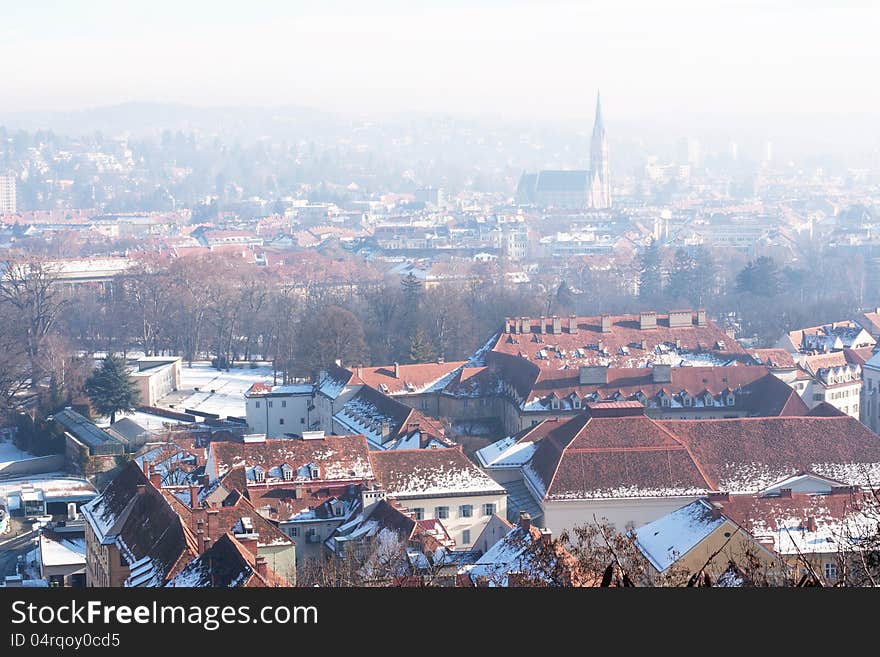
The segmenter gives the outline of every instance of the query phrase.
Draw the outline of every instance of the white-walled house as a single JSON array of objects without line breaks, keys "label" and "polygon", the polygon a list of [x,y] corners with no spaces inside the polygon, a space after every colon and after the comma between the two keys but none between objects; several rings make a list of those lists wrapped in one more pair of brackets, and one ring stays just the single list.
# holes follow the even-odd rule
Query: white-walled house
[{"label": "white-walled house", "polygon": [[313,391],[313,384],[300,384],[276,386],[270,386],[257,382],[246,392],[246,417],[248,425],[253,433],[263,434],[270,438],[283,437],[287,435],[302,435],[302,431],[309,431],[314,416]]},{"label": "white-walled house", "polygon": [[457,549],[469,549],[495,514],[505,517],[507,513],[507,492],[469,460],[458,447],[451,448],[375,451],[370,453],[373,472],[386,495],[413,513],[416,520],[433,519],[441,520],[449,535],[455,542]]}]

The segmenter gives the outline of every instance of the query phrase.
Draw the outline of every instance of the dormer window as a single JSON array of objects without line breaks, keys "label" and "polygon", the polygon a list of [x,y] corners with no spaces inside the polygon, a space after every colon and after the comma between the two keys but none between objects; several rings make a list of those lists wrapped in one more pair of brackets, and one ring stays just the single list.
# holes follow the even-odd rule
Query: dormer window
[{"label": "dormer window", "polygon": [[686,394],[684,394],[682,398],[683,404],[685,406],[691,406],[692,401],[690,396]]},{"label": "dormer window", "polygon": [[573,408],[578,409],[582,408],[581,407],[581,401],[578,397],[574,397],[573,402]]},{"label": "dormer window", "polygon": [[555,410],[555,409],[559,409],[559,400],[555,397],[554,396],[551,400],[551,408]]},{"label": "dormer window", "polygon": [[283,464],[281,467],[282,476],[284,480],[291,480],[293,477],[293,468],[287,464]]},{"label": "dormer window", "polygon": [[265,471],[261,466],[256,466],[253,470],[253,474],[255,482],[261,482],[265,481]]},{"label": "dormer window", "polygon": [[735,403],[735,398],[732,392],[727,395],[726,402],[727,406],[733,406]]},{"label": "dormer window", "polygon": [[308,466],[309,470],[309,475],[311,479],[318,479],[320,475],[320,471],[319,467],[315,464],[311,464]]}]

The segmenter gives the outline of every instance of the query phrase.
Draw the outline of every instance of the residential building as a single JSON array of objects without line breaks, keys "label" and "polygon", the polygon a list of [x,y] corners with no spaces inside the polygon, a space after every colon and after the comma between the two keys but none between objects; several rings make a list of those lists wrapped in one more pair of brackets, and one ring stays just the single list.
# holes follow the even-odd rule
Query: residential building
[{"label": "residential building", "polygon": [[708,576],[711,582],[717,582],[729,569],[731,563],[756,568],[777,583],[784,574],[783,565],[771,547],[762,543],[724,514],[722,505],[717,501],[730,499],[726,494],[711,495],[706,498],[701,498],[644,525],[634,531],[635,544],[649,565],[648,579],[657,585],[667,584],[681,585],[700,572]]},{"label": "residential building", "polygon": [[313,384],[296,384],[277,386],[256,383],[245,393],[246,403],[246,417],[248,426],[252,432],[265,435],[270,438],[299,435],[311,429],[314,406],[313,401]]},{"label": "residential building", "polygon": [[198,556],[199,550],[196,538],[160,492],[136,464],[130,462],[98,497],[81,508],[85,520],[86,562],[86,586],[92,587],[159,586],[175,575],[190,561]]},{"label": "residential building", "polygon": [[[524,431],[514,443],[499,447],[498,454],[480,460],[490,463],[486,471],[495,476],[496,464],[502,472],[505,487],[510,488],[511,479],[525,490],[540,508],[540,522],[556,533],[602,518],[621,529],[641,526],[713,492],[754,495],[775,482],[805,471],[836,479],[846,485],[867,486],[880,475],[880,439],[856,419],[839,413],[825,414],[821,406],[814,415],[700,420],[657,420],[625,410],[619,416],[591,417],[585,414],[568,420],[546,420],[533,429]],[[517,482],[512,475],[518,466],[522,478]]]},{"label": "residential building", "polygon": [[16,195],[16,177],[13,175],[4,175],[0,177],[0,215],[9,214],[15,214],[17,210]]},{"label": "residential building", "polygon": [[468,459],[459,447],[451,448],[374,451],[369,454],[376,480],[389,499],[393,499],[414,514],[416,520],[436,519],[441,521],[458,548],[465,549],[470,548],[494,515],[506,516],[507,510],[507,495],[505,489],[490,478]]},{"label": "residential building", "polygon": [[291,583],[272,569],[263,557],[254,550],[255,542],[226,532],[210,548],[188,564],[164,585],[168,587],[209,588],[244,588],[289,587]]},{"label": "residential building", "polygon": [[181,382],[181,357],[141,357],[136,363],[137,369],[131,373],[130,377],[137,387],[139,394],[139,404],[146,406],[158,406],[158,401],[170,393],[179,389]]}]

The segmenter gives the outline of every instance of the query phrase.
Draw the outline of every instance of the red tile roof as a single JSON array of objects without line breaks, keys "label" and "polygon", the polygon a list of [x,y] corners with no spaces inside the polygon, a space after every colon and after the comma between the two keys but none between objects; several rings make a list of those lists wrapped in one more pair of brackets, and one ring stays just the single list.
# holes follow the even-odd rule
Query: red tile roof
[{"label": "red tile roof", "polygon": [[712,487],[683,443],[655,422],[645,417],[597,418],[583,416],[574,418],[551,432],[540,442],[530,465],[545,487],[545,498],[554,500],[605,497],[645,497],[691,495],[710,491]]},{"label": "red tile roof", "polygon": [[458,448],[440,448],[434,449],[374,451],[369,454],[377,480],[389,496],[397,498],[415,498],[433,496],[484,494],[504,494],[504,489],[485,474]]},{"label": "red tile roof", "polygon": [[239,465],[250,467],[258,465],[268,470],[286,463],[295,470],[313,462],[320,467],[320,481],[350,481],[355,482],[372,479],[367,441],[363,435],[326,435],[321,439],[312,440],[294,439],[273,439],[258,443],[212,442],[209,448],[209,463],[212,459],[217,471],[208,473],[212,478],[224,474],[226,470]]},{"label": "red tile roof", "polygon": [[[624,315],[610,317],[610,331],[601,331],[602,317],[576,317],[577,332],[570,332],[568,317],[560,317],[562,333],[552,334],[552,318],[544,318],[544,333],[539,318],[526,318],[527,332],[501,332],[489,356],[490,363],[494,354],[501,353],[516,356],[525,355],[540,368],[554,370],[566,366],[609,364],[616,367],[643,366],[645,362],[652,362],[658,359],[657,349],[674,349],[680,353],[699,355],[702,360],[711,358],[720,361],[739,359],[744,361],[749,357],[737,342],[710,320],[702,326],[692,323],[678,327],[669,327],[669,315],[656,314],[656,328],[640,329],[640,315]],[[550,356],[545,359],[535,357],[542,350]],[[603,355],[597,348],[600,343],[608,355]]]},{"label": "red tile roof", "polygon": [[880,479],[880,438],[855,419],[844,415],[829,417],[790,417],[671,421],[637,417],[591,418],[584,414],[561,424],[557,421],[541,423],[552,429],[531,429],[521,433],[520,441],[541,438],[531,462],[524,469],[525,478],[547,499],[588,499],[598,497],[636,497],[698,494],[702,491],[719,490],[737,493],[753,493],[799,472],[808,471],[853,485],[864,485]]}]

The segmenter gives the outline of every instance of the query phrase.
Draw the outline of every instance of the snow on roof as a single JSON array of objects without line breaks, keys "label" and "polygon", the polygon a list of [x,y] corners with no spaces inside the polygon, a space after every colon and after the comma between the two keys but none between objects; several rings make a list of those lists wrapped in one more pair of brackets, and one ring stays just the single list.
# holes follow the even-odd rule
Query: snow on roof
[{"label": "snow on roof", "polygon": [[51,537],[45,533],[40,535],[40,560],[44,567],[53,566],[84,564],[86,560],[85,556],[86,552],[85,538]]},{"label": "snow on roof", "polygon": [[535,443],[528,441],[518,442],[515,436],[509,436],[477,451],[476,455],[483,468],[496,468],[517,467],[526,464],[534,454],[536,447]]},{"label": "snow on roof", "polygon": [[404,450],[377,452],[371,452],[370,457],[377,480],[381,483],[389,496],[400,498],[416,498],[429,495],[484,494],[504,494],[505,490],[476,466],[457,448]]},{"label": "snow on roof", "polygon": [[713,508],[711,504],[701,499],[680,508],[637,529],[635,533],[637,546],[658,572],[663,572],[724,524],[726,520],[723,516],[713,517]]}]

